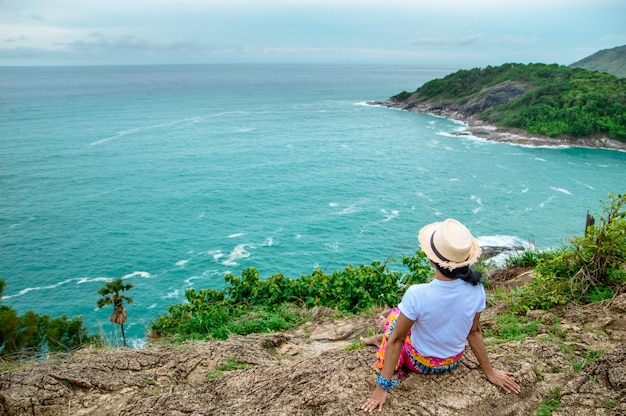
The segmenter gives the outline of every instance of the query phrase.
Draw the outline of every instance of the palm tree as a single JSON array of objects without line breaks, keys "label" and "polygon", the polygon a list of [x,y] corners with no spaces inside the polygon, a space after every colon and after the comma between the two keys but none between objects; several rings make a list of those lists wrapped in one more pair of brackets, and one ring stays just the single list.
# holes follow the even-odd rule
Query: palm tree
[{"label": "palm tree", "polygon": [[121,326],[124,347],[126,347],[126,342],[124,330],[124,325],[127,321],[127,315],[123,303],[125,300],[128,304],[132,304],[133,299],[123,295],[120,293],[129,290],[134,286],[130,283],[124,284],[122,277],[105,283],[104,287],[103,287],[98,290],[98,294],[103,297],[97,300],[97,307],[101,308],[107,305],[113,305],[114,309],[112,314],[110,315],[109,320],[113,323]]}]

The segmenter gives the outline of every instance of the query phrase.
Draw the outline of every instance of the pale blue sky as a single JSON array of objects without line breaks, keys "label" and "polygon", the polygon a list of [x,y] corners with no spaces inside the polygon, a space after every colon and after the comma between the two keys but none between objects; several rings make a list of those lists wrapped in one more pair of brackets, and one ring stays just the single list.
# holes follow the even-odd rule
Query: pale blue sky
[{"label": "pale blue sky", "polygon": [[0,0],[0,65],[167,64],[204,63],[384,63],[465,68],[499,65],[506,62],[570,64],[600,50],[626,44],[626,0],[616,0],[332,0]]}]

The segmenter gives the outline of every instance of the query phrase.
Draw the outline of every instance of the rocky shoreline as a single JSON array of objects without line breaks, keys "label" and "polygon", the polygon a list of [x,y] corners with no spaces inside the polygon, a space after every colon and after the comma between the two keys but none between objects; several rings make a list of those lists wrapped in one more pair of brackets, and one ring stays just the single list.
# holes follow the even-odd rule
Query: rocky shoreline
[{"label": "rocky shoreline", "polygon": [[457,134],[462,137],[470,135],[492,141],[528,146],[539,147],[574,147],[597,148],[626,151],[626,143],[605,137],[600,138],[588,137],[575,139],[565,138],[554,138],[546,136],[534,135],[520,129],[505,129],[489,124],[473,115],[468,116],[457,110],[444,106],[427,103],[398,102],[393,100],[371,102],[370,104],[400,109],[421,114],[430,114],[462,122],[467,126],[467,130]]}]

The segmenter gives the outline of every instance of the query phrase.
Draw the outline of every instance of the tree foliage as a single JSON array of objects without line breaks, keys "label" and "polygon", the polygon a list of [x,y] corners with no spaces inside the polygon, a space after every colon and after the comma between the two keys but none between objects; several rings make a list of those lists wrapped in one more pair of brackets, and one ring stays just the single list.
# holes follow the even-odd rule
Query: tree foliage
[{"label": "tree foliage", "polygon": [[616,291],[626,280],[626,194],[609,194],[609,199],[605,201],[600,201],[602,205],[602,211],[599,215],[599,221],[588,227],[584,235],[576,237],[571,240],[574,246],[574,261],[580,268],[574,276],[574,285],[583,297],[588,297],[599,288],[607,287]]},{"label": "tree foliage", "polygon": [[97,300],[97,307],[101,308],[108,305],[113,305],[113,311],[109,318],[112,323],[120,325],[122,334],[124,347],[126,347],[126,341],[124,329],[124,325],[128,319],[123,303],[132,304],[133,299],[122,294],[122,292],[130,290],[134,285],[130,283],[125,284],[122,278],[119,278],[105,283],[103,287],[98,290],[98,294],[103,296]]},{"label": "tree foliage", "polygon": [[[100,344],[100,337],[89,335],[88,330],[83,323],[82,317],[69,318],[65,315],[55,318],[45,314],[38,314],[32,311],[28,311],[20,315],[11,307],[0,305],[0,355],[21,358],[40,357],[49,352],[67,352],[87,345]],[[0,300],[2,296],[2,292],[6,285],[6,281],[0,280]]]},{"label": "tree foliage", "polygon": [[447,102],[462,106],[475,94],[505,82],[515,82],[528,87],[528,91],[516,99],[505,104],[495,106],[479,114],[480,118],[506,128],[521,128],[530,133],[553,137],[563,136],[575,138],[604,136],[626,142],[626,80],[606,73],[577,68],[572,68],[555,64],[518,64],[510,63],[495,67],[477,68],[469,70],[460,70],[441,79],[430,80],[412,94],[404,92],[392,98],[398,101],[405,101],[411,97],[432,102]]},{"label": "tree foliage", "polygon": [[155,337],[177,335],[180,339],[193,338],[209,338],[226,339],[231,333],[240,334],[283,330],[300,323],[303,318],[293,311],[299,308],[329,307],[343,313],[358,313],[375,306],[385,306],[398,304],[407,286],[416,283],[422,283],[432,277],[432,271],[424,254],[420,251],[413,257],[404,257],[403,262],[410,272],[391,271],[386,264],[375,262],[368,266],[364,265],[356,267],[352,265],[328,274],[317,268],[312,274],[303,275],[297,279],[286,278],[280,273],[261,280],[258,270],[253,267],[243,270],[240,278],[228,273],[225,277],[225,289],[188,289],[185,293],[188,303],[169,306],[167,314],[157,317],[150,326]]},{"label": "tree foliage", "polygon": [[574,237],[570,240],[572,244],[550,253],[540,259],[534,269],[535,277],[531,283],[520,287],[504,296],[512,311],[522,313],[534,309],[547,309],[573,302],[588,303],[612,298],[626,286],[626,194],[609,194],[609,200],[601,202],[603,211],[599,214],[599,221],[587,228],[585,235]]}]

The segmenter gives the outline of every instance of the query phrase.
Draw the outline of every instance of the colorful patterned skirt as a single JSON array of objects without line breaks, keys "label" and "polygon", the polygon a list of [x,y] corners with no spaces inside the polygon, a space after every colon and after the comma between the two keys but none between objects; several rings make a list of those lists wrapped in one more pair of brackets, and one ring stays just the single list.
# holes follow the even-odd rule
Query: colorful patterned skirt
[{"label": "colorful patterned skirt", "polygon": [[[443,359],[439,358],[422,356],[412,345],[410,338],[411,332],[410,330],[403,345],[396,369],[399,378],[404,376],[403,368],[415,372],[426,374],[441,373],[449,371],[457,367],[464,351],[453,357]],[[385,325],[382,342],[376,354],[377,361],[374,365],[374,369],[382,369],[384,364],[385,352],[388,340],[392,333],[396,323],[397,319],[401,312],[398,307],[391,309],[386,320]]]}]

